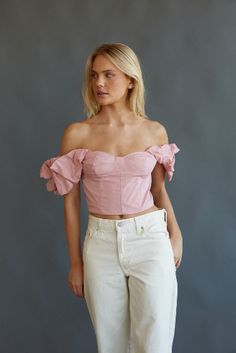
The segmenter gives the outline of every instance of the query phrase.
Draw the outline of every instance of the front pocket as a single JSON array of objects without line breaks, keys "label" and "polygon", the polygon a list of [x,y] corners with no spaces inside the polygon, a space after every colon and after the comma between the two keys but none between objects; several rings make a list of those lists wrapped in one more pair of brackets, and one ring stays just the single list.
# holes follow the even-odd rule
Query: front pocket
[{"label": "front pocket", "polygon": [[102,238],[104,233],[103,233],[102,229],[96,228],[91,228],[89,226],[86,232],[85,239],[97,239]]},{"label": "front pocket", "polygon": [[97,234],[97,233],[96,229],[87,228],[83,244],[83,252],[82,250],[83,262],[87,254],[89,246],[93,238],[96,238]]},{"label": "front pocket", "polygon": [[143,225],[143,230],[145,235],[149,236],[150,235],[158,235],[166,237],[168,237],[168,235],[166,223],[152,223],[154,224]]}]

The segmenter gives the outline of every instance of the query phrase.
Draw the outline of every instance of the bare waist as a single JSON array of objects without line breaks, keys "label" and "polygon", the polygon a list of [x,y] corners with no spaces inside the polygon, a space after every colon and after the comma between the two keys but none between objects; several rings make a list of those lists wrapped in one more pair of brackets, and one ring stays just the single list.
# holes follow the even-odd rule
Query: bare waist
[{"label": "bare waist", "polygon": [[124,215],[107,215],[91,213],[90,214],[96,217],[106,219],[126,219],[134,217],[151,212],[156,211],[161,209],[154,205],[153,206],[143,211],[136,213]]}]

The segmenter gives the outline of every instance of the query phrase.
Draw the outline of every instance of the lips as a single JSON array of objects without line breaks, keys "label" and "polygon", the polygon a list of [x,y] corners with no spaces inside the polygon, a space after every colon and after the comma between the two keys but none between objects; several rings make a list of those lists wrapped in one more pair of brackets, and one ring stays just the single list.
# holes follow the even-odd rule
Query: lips
[{"label": "lips", "polygon": [[97,91],[96,94],[100,96],[105,95],[109,94],[108,93],[101,91]]}]

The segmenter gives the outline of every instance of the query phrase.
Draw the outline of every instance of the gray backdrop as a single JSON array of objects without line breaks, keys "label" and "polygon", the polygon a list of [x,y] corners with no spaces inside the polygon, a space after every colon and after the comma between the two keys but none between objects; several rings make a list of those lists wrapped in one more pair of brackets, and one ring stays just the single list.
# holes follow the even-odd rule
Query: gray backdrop
[{"label": "gray backdrop", "polygon": [[[236,256],[235,223],[235,136],[236,28],[236,1],[211,0],[114,1],[108,0],[100,2],[67,0],[36,0],[7,1],[1,0],[0,7],[1,68],[0,72],[1,92],[1,211],[1,308],[0,353],[96,353],[95,337],[84,299],[76,298],[67,286],[68,260],[63,222],[63,199],[46,191],[44,180],[39,178],[39,169],[43,161],[58,154],[61,135],[65,127],[70,123],[84,118],[81,93],[82,77],[86,58],[96,46],[105,42],[122,42],[132,47],[140,58],[147,93],[146,110],[148,116],[166,126],[170,142],[176,143],[181,150],[176,156],[175,173],[171,183],[166,183],[184,239],[184,250],[182,264],[177,273],[179,288],[177,319],[173,353],[235,353],[235,286],[234,273]],[[83,240],[87,222],[88,211],[83,193],[83,199],[81,236]]]}]

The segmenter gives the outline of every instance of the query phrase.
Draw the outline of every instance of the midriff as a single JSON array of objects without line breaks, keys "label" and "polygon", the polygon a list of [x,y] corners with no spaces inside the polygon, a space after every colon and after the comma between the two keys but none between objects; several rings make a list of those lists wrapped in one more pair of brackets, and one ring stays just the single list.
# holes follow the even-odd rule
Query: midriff
[{"label": "midriff", "polygon": [[151,212],[162,209],[157,207],[158,206],[153,205],[152,207],[140,212],[132,214],[124,215],[107,215],[91,213],[90,214],[94,216],[99,218],[112,219],[127,219],[133,217],[134,217]]}]

